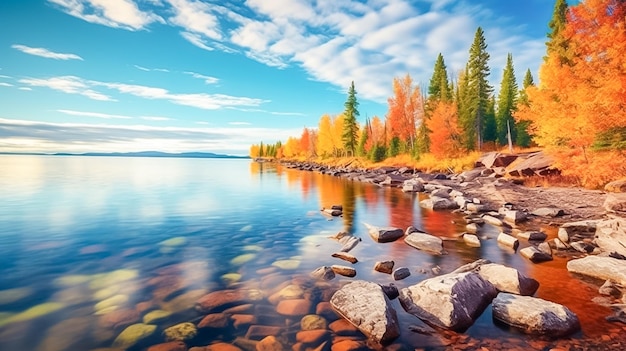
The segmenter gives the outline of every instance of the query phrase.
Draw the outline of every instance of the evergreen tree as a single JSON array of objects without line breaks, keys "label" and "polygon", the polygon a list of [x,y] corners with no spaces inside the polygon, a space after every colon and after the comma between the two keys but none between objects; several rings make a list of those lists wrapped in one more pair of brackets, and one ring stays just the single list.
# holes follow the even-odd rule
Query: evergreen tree
[{"label": "evergreen tree", "polygon": [[488,100],[487,107],[485,113],[484,123],[483,130],[483,140],[486,142],[495,142],[497,138],[496,110],[495,105],[496,107],[496,100],[494,95]]},{"label": "evergreen tree", "polygon": [[435,63],[433,74],[430,80],[428,91],[428,97],[429,101],[437,101],[442,100],[446,101],[451,100],[452,96],[452,92],[449,88],[449,82],[447,73],[447,69],[444,60],[443,56],[440,52]]},{"label": "evergreen tree", "polygon": [[[531,121],[523,120],[519,120],[516,125],[516,136],[515,141],[516,145],[523,147],[529,147],[532,139],[528,131],[528,129]],[[527,93],[527,88],[535,85],[533,77],[531,73],[530,69],[527,69],[524,79],[523,84],[523,89],[519,91],[519,95],[518,104],[520,105],[529,106],[529,101]]]},{"label": "evergreen tree", "polygon": [[262,141],[260,144],[258,156],[260,157],[264,157],[264,146]]},{"label": "evergreen tree", "polygon": [[512,55],[509,53],[507,57],[507,61],[504,69],[497,102],[496,126],[497,128],[497,142],[502,146],[508,143],[507,134],[510,128],[512,140],[515,140],[516,133],[515,122],[513,118],[513,113],[516,109],[518,94],[518,87],[515,76]]},{"label": "evergreen tree", "polygon": [[482,132],[484,127],[484,120],[488,101],[493,90],[489,83],[488,78],[490,71],[488,64],[490,56],[486,51],[487,47],[484,36],[484,32],[481,27],[478,27],[474,40],[470,48],[466,73],[467,83],[466,101],[467,105],[463,108],[468,110],[461,115],[463,117],[462,124],[465,130],[466,146],[469,149],[481,149],[483,138]]},{"label": "evergreen tree", "polygon": [[345,149],[354,157],[357,145],[358,127],[356,118],[359,116],[358,106],[359,104],[356,97],[357,92],[356,92],[353,80],[348,92],[348,98],[344,105],[345,106],[344,117],[344,123],[342,139]]},{"label": "evergreen tree", "polygon": [[[546,44],[548,55],[558,55],[561,63],[570,65],[571,63],[572,56],[569,49],[569,40],[562,36],[562,32],[565,28],[567,21],[567,17],[568,5],[566,0],[556,0],[553,12],[552,17],[549,23],[550,32],[548,32],[547,36],[549,40]],[[544,57],[544,61],[548,58],[547,57]]]}]

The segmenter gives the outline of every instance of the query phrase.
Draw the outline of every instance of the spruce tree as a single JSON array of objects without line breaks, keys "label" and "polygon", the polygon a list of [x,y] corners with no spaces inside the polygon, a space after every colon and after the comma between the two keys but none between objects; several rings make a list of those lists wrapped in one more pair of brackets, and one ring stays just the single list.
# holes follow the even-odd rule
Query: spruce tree
[{"label": "spruce tree", "polygon": [[369,131],[371,127],[370,126],[369,118],[366,118],[365,125],[361,133],[361,137],[360,137],[358,146],[357,153],[360,156],[366,156],[367,154],[366,149],[366,145],[368,141],[369,137]]},{"label": "spruce tree", "polygon": [[488,101],[487,106],[485,113],[484,123],[483,130],[483,140],[486,142],[495,142],[497,138],[496,110],[495,105],[496,107],[496,100],[493,94]]},{"label": "spruce tree", "polygon": [[482,146],[483,138],[482,132],[484,127],[484,119],[488,101],[493,90],[487,79],[490,73],[490,69],[488,63],[490,56],[486,51],[487,47],[484,36],[484,32],[481,27],[478,27],[474,40],[470,48],[466,74],[467,81],[466,104],[463,108],[467,110],[462,115],[461,123],[465,130],[465,140],[466,146],[469,150],[476,149],[480,150]]},{"label": "spruce tree", "polygon": [[[528,132],[530,122],[526,120],[522,120],[517,122],[516,127],[516,136],[515,141],[516,145],[523,147],[529,147],[532,139]],[[519,95],[518,104],[529,106],[529,100],[526,91],[528,87],[535,85],[533,77],[531,73],[530,69],[527,69],[523,82],[523,89],[519,90]]]},{"label": "spruce tree", "polygon": [[429,84],[428,91],[428,97],[429,101],[437,101],[441,100],[448,101],[452,98],[452,93],[449,89],[449,82],[447,74],[447,69],[444,60],[443,56],[440,52],[435,63],[434,70]]},{"label": "spruce tree", "polygon": [[516,81],[513,63],[512,54],[508,53],[506,65],[504,69],[497,102],[496,124],[497,130],[497,141],[501,146],[507,144],[507,134],[510,128],[512,140],[515,140],[516,131],[515,126],[515,122],[513,118],[513,113],[516,109],[518,94],[518,86]]},{"label": "spruce tree", "polygon": [[357,93],[355,88],[353,80],[348,92],[348,98],[344,105],[345,108],[344,113],[344,124],[342,136],[342,140],[345,148],[354,157],[357,145],[358,127],[356,118],[359,116],[358,103],[356,96]]}]

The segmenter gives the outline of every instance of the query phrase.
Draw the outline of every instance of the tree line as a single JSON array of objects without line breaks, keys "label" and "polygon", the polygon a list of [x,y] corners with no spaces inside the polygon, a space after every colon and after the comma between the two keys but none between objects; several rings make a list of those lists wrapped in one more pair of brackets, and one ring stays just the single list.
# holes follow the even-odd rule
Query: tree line
[{"label": "tree line", "polygon": [[[441,158],[457,157],[473,150],[497,149],[508,145],[521,147],[540,146],[555,157],[561,169],[579,173],[583,167],[611,164],[611,173],[626,175],[623,151],[626,146],[626,28],[626,0],[584,0],[570,7],[565,0],[556,0],[547,35],[546,53],[539,71],[540,84],[536,85],[530,70],[526,70],[521,88],[517,84],[512,54],[508,54],[498,92],[490,84],[489,54],[484,32],[481,27],[476,30],[465,67],[451,80],[442,53],[436,59],[427,90],[423,93],[409,74],[392,79],[393,95],[388,100],[388,111],[384,117],[374,116],[359,123],[358,101],[354,81],[349,88],[343,112],[334,116],[322,115],[316,128],[304,128],[300,136],[291,137],[284,143],[253,145],[250,150],[251,157],[320,157],[361,156],[376,161],[402,154],[409,154],[417,159],[426,152]],[[623,161],[618,165],[613,160]]]}]

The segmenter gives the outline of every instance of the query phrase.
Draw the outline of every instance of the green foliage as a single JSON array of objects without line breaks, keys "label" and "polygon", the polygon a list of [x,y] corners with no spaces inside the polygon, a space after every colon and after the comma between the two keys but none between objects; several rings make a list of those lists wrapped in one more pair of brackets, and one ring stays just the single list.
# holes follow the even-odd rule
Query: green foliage
[{"label": "green foliage", "polygon": [[[482,28],[478,27],[474,40],[470,48],[469,54],[469,58],[466,71],[467,87],[463,104],[464,112],[461,116],[465,119],[461,121],[466,133],[466,145],[468,149],[481,148],[483,139],[482,133],[488,101],[493,90],[489,83],[488,78],[490,71],[488,64],[490,56],[486,51],[487,46]],[[475,145],[471,140],[475,140]]]},{"label": "green foliage", "polygon": [[359,104],[356,97],[357,93],[355,89],[354,82],[352,82],[348,92],[348,98],[344,105],[345,106],[344,117],[344,124],[342,136],[342,139],[345,149],[354,156],[356,151],[358,131],[357,118],[359,115],[358,106]]},{"label": "green foliage", "polygon": [[[562,32],[565,28],[567,21],[567,17],[568,5],[566,0],[556,0],[552,17],[549,23],[550,32],[547,35],[550,41],[546,42],[547,54],[550,55],[555,54],[559,56],[561,63],[571,65],[572,61],[572,54],[569,48],[570,44],[569,39],[563,37]],[[544,60],[547,58],[547,55]]]},{"label": "green foliage", "polygon": [[598,134],[594,142],[593,147],[596,150],[622,150],[626,149],[626,127],[617,127]]},{"label": "green foliage", "polygon": [[515,140],[516,132],[515,122],[513,117],[513,113],[516,109],[518,94],[518,87],[515,76],[512,55],[509,53],[507,57],[507,62],[503,72],[497,104],[496,122],[497,136],[497,140],[500,145],[505,145],[508,141],[507,137],[508,131],[508,127],[510,127],[512,141]]},{"label": "green foliage", "polygon": [[384,145],[378,144],[376,144],[372,149],[370,152],[369,158],[374,162],[379,162],[383,161],[386,157],[387,151]]},{"label": "green foliage", "polygon": [[359,140],[357,151],[358,156],[366,156],[366,146],[369,136],[369,120],[366,119],[365,127],[364,127]]},{"label": "green foliage", "polygon": [[394,157],[400,154],[401,148],[401,143],[400,138],[396,136],[392,138],[389,144],[388,155],[390,157]]},{"label": "green foliage", "polygon": [[496,113],[495,106],[496,105],[495,96],[491,95],[493,96],[489,99],[485,113],[483,129],[483,141],[496,141],[497,137]]},{"label": "green foliage", "polygon": [[[532,139],[528,131],[530,125],[530,121],[523,120],[517,122],[515,127],[516,131],[515,136],[515,144],[522,147],[528,147],[531,145]],[[528,96],[526,91],[528,87],[535,85],[533,77],[531,73],[530,69],[527,69],[524,79],[523,84],[523,89],[519,91],[518,105],[528,106],[529,104]]]},{"label": "green foliage", "polygon": [[450,88],[447,72],[447,68],[444,61],[443,55],[440,52],[435,63],[434,70],[429,84],[428,91],[428,99],[431,101],[440,101],[438,100],[448,101],[452,99],[452,91]]},{"label": "green foliage", "polygon": [[259,152],[258,156],[260,157],[264,157],[265,156],[264,151],[264,146],[262,141],[260,144]]}]

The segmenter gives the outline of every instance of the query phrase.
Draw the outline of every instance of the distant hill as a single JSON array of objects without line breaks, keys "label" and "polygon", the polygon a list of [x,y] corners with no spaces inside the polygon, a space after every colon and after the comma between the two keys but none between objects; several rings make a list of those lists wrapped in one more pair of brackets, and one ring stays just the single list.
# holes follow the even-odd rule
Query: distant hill
[{"label": "distant hill", "polygon": [[208,152],[195,152],[173,153],[154,151],[143,151],[141,152],[126,152],[122,153],[118,152],[110,153],[98,153],[94,152],[77,154],[71,153],[56,153],[52,154],[38,153],[4,153],[0,152],[0,154],[21,155],[42,155],[65,156],[100,156],[104,157],[108,156],[119,157],[157,157],[180,158],[223,158],[246,159],[251,158],[247,156],[239,156],[219,154]]}]

